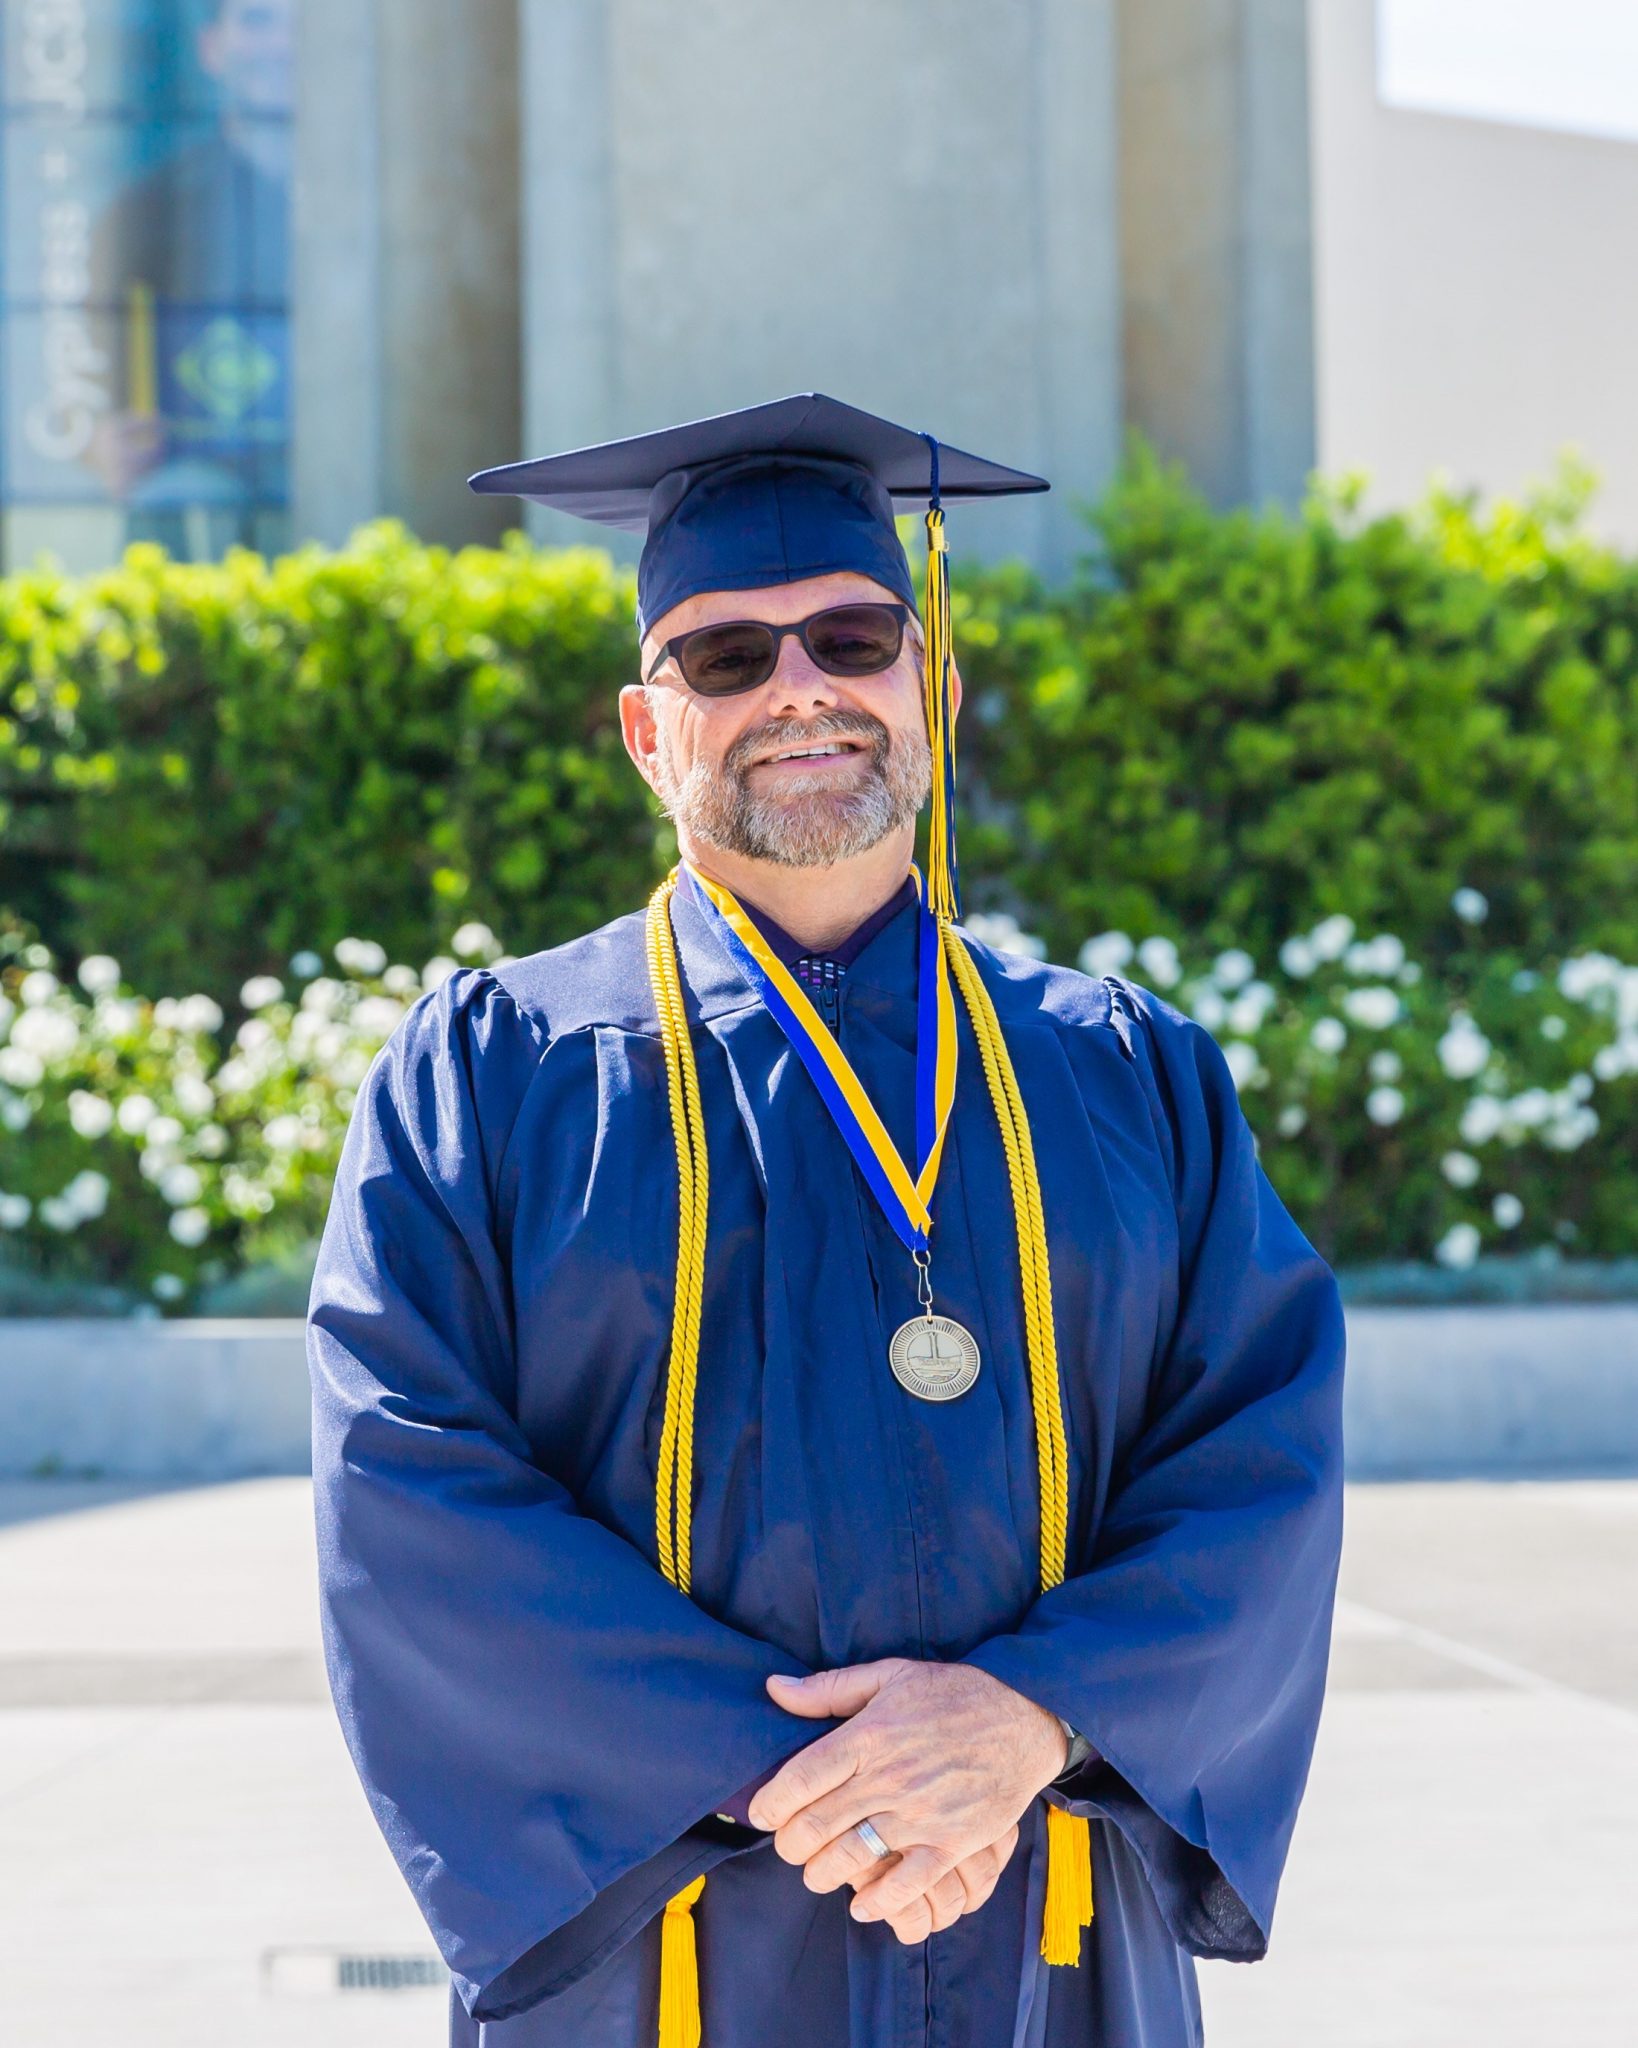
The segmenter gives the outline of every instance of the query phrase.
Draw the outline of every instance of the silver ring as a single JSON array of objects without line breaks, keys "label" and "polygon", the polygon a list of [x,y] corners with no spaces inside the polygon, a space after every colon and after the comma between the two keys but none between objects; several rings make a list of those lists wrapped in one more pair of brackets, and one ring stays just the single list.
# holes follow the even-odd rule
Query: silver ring
[{"label": "silver ring", "polygon": [[874,1859],[880,1861],[891,1857],[895,1852],[888,1846],[870,1821],[866,1819],[855,1825],[855,1831]]}]

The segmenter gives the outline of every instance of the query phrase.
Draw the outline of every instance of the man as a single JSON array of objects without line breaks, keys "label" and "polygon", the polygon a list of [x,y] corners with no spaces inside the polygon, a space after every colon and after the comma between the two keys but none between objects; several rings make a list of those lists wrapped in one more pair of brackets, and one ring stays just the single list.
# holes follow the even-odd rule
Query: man
[{"label": "man", "polygon": [[[954,923],[953,720],[941,501],[1045,486],[814,395],[475,479],[648,533],[639,573],[640,672],[620,700],[627,749],[676,822],[681,866],[645,912],[495,971],[465,969],[414,1007],[360,1091],[314,1283],[310,1324],[321,1563],[332,1684],[365,1789],[454,1974],[451,2041],[493,2048],[750,2048],[1184,2047],[1201,2039],[1192,1956],[1260,1957],[1320,1710],[1340,1529],[1341,1319],[1333,1280],[1263,1178],[1223,1060],[1205,1033],[1142,989],[988,952]],[[929,590],[920,619],[892,508],[929,498]],[[911,869],[915,817],[932,792],[928,874]]]}]

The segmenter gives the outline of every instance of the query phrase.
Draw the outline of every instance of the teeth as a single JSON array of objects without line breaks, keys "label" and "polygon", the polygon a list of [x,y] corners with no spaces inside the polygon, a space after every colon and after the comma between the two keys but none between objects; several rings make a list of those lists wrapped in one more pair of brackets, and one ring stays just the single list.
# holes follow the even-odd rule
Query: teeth
[{"label": "teeth", "polygon": [[781,752],[770,758],[779,761],[796,758],[838,754],[852,749],[840,743],[824,743],[801,748],[792,749]]}]

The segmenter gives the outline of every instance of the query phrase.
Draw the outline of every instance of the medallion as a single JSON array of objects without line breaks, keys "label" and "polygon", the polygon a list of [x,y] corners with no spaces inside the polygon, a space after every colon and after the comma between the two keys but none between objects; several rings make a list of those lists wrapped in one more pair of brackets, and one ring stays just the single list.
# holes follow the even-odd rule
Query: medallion
[{"label": "medallion", "polygon": [[945,1315],[918,1315],[902,1324],[894,1334],[889,1347],[889,1361],[896,1380],[912,1395],[927,1401],[948,1401],[963,1395],[975,1383],[980,1367],[980,1353],[975,1339],[962,1325]]}]

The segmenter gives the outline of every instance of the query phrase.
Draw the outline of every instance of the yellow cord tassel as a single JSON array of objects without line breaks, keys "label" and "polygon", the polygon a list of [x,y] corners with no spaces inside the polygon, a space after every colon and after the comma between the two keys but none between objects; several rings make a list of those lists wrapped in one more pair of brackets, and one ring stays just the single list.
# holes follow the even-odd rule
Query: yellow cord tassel
[{"label": "yellow cord tassel", "polygon": [[[1067,1443],[1056,1354],[1048,1246],[1042,1197],[1027,1115],[993,1001],[967,949],[947,923],[941,928],[946,954],[969,1013],[1005,1155],[1014,1210],[1038,1455],[1041,1523],[1040,1582],[1043,1593],[1062,1582],[1066,1568],[1069,1488]],[[1049,1964],[1079,1966],[1082,1929],[1091,1923],[1093,1904],[1088,1821],[1048,1802],[1048,1867],[1040,1951]]]},{"label": "yellow cord tassel", "polygon": [[[679,1238],[673,1328],[656,1501],[656,1546],[663,1574],[685,1594],[690,1591],[693,1419],[702,1308],[708,1199],[708,1161],[703,1114],[669,912],[674,875],[654,891],[647,923],[648,965],[660,1016],[670,1112],[679,1174]],[[668,1901],[662,1921],[658,2048],[700,2048],[702,2029],[695,1926],[691,1910],[705,1887],[703,1874]]]},{"label": "yellow cord tassel", "polygon": [[951,683],[952,636],[947,546],[943,511],[935,504],[926,514],[927,550],[923,626],[925,653],[923,672],[924,709],[932,761],[932,779],[928,848],[928,906],[941,923],[960,916],[959,879],[955,837],[955,722]]},{"label": "yellow cord tassel", "polygon": [[705,1880],[702,1875],[673,1897],[666,1905],[662,1925],[658,2040],[659,2048],[699,2048],[702,2032],[695,1928],[691,1909],[702,1892]]},{"label": "yellow cord tassel", "polygon": [[1049,1802],[1047,1809],[1048,1865],[1040,1952],[1049,1965],[1079,1966],[1082,1930],[1090,1925],[1094,1913],[1088,1820]]}]

